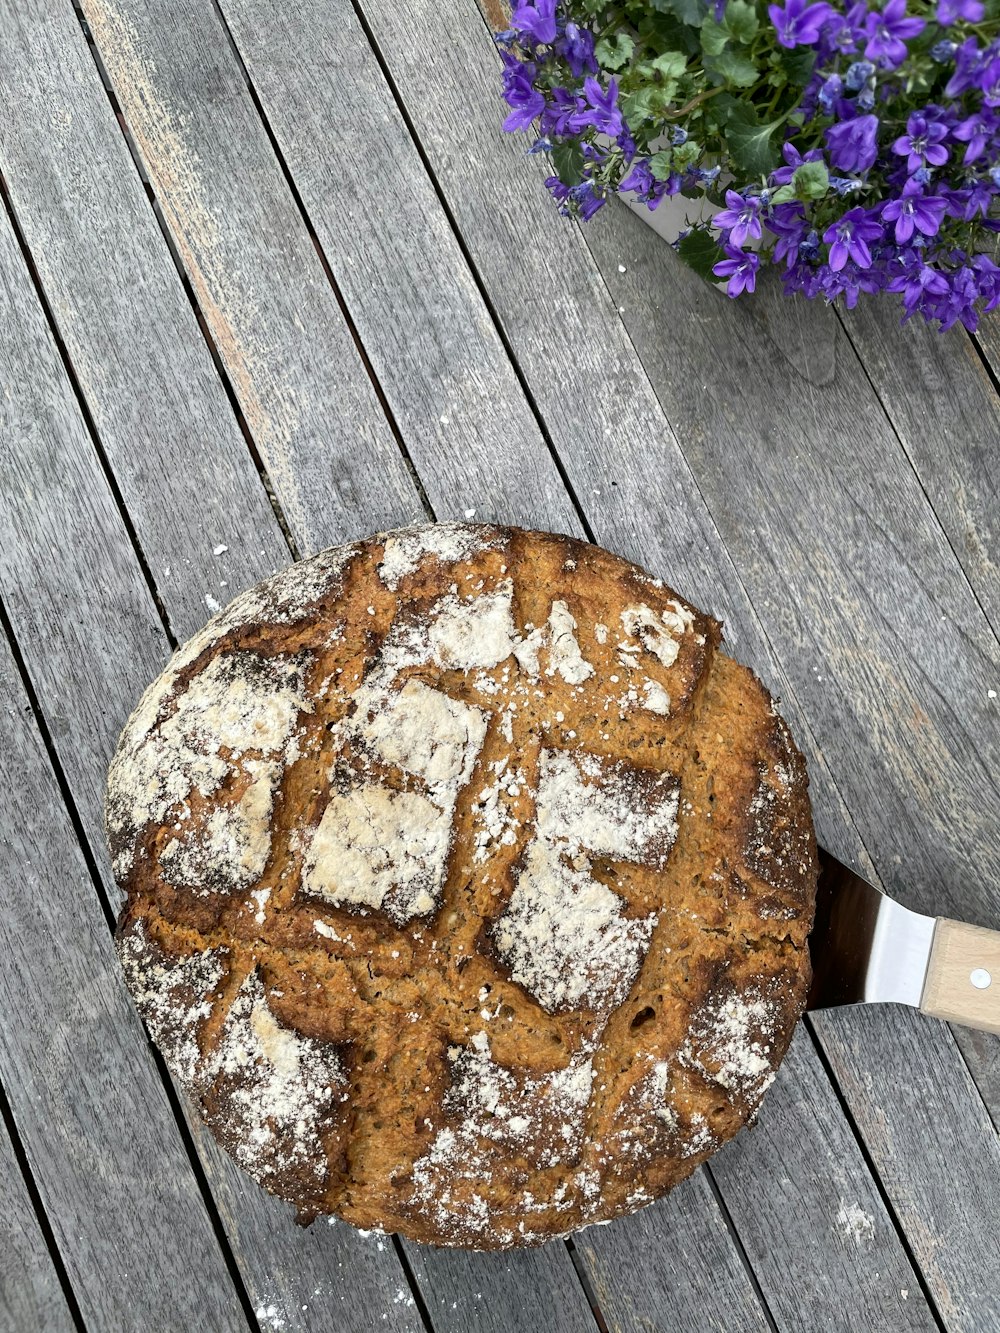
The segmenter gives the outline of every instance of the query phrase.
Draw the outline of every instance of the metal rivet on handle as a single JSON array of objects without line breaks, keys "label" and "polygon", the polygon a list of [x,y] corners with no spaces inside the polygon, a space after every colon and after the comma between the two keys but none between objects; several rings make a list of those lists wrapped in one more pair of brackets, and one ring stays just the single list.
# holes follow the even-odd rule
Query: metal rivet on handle
[{"label": "metal rivet on handle", "polygon": [[972,985],[978,989],[986,989],[992,984],[992,978],[990,972],[983,968],[976,968],[971,973],[969,978]]}]

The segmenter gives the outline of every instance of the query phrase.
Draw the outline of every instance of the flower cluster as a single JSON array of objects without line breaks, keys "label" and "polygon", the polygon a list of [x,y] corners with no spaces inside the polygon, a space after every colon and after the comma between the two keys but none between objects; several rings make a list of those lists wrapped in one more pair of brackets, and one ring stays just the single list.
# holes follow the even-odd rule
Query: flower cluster
[{"label": "flower cluster", "polygon": [[753,290],[761,263],[779,265],[786,290],[853,306],[861,293],[898,293],[906,317],[916,313],[946,329],[959,322],[974,331],[982,314],[1000,305],[1000,267],[992,258],[1000,225],[1000,0],[858,0],[848,6],[817,0],[523,0],[514,10],[510,29],[498,35],[504,69],[505,128],[534,134],[530,152],[550,155],[553,171],[546,182],[562,214],[589,219],[614,191],[627,194],[654,210],[666,196],[704,197],[715,210],[710,222],[698,221],[676,243],[682,257],[702,274],[725,280],[730,296]]}]

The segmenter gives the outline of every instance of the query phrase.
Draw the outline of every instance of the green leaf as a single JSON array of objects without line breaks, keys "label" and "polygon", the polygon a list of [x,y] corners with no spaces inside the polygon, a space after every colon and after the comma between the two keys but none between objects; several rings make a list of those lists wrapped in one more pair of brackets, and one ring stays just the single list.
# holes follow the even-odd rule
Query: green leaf
[{"label": "green leaf", "polygon": [[738,88],[747,88],[753,86],[758,80],[758,71],[753,61],[728,47],[715,56],[704,58],[704,69],[714,84],[725,84]]},{"label": "green leaf", "polygon": [[792,184],[797,200],[808,201],[822,198],[827,194],[829,187],[829,175],[827,167],[823,161],[802,162],[796,169],[792,179]]},{"label": "green leaf", "polygon": [[676,169],[681,170],[695,162],[702,155],[702,146],[696,141],[689,138],[686,142],[673,150],[673,162]]},{"label": "green leaf", "polygon": [[729,35],[727,30],[722,24],[718,23],[711,17],[707,17],[704,21],[701,28],[701,44],[705,55],[717,55],[722,51],[728,41]]},{"label": "green leaf", "polygon": [[651,49],[659,51],[681,50],[689,56],[700,52],[699,30],[683,23],[671,14],[647,12],[639,21],[638,28],[640,43]]},{"label": "green leaf", "polygon": [[703,0],[651,0],[652,6],[655,10],[673,15],[686,25],[696,27],[700,26],[705,16],[707,7]]},{"label": "green leaf", "polygon": [[619,32],[612,38],[603,38],[595,45],[595,56],[600,66],[611,71],[619,70],[628,63],[634,53],[635,45],[634,39],[628,34]]},{"label": "green leaf", "polygon": [[687,67],[687,57],[680,51],[666,51],[650,63],[652,68],[665,79],[678,78],[684,73]]},{"label": "green leaf", "polygon": [[672,153],[668,150],[661,150],[652,156],[649,163],[651,173],[656,180],[663,181],[667,180],[671,172],[672,166]]},{"label": "green leaf", "polygon": [[647,120],[655,118],[659,112],[657,101],[658,88],[653,85],[648,85],[622,98],[621,104],[624,117],[630,129],[634,131]]},{"label": "green leaf", "polygon": [[723,25],[733,38],[743,44],[749,44],[757,34],[759,26],[756,8],[744,0],[729,0],[723,19]]},{"label": "green leaf", "polygon": [[791,50],[782,50],[779,60],[779,66],[786,76],[788,82],[797,87],[804,87],[811,76],[816,59],[816,51],[808,47],[802,47]]},{"label": "green leaf", "polygon": [[573,186],[581,182],[584,159],[582,145],[577,141],[565,141],[555,145],[552,151],[552,160],[555,172],[564,185]]},{"label": "green leaf", "polygon": [[712,270],[713,266],[725,257],[718,242],[705,227],[695,227],[681,238],[677,245],[677,252],[683,261],[702,278],[713,282],[718,280]]},{"label": "green leaf", "polygon": [[727,144],[733,161],[748,177],[755,178],[768,175],[778,164],[780,159],[778,150],[772,139],[782,122],[761,123],[753,107],[742,103],[730,112],[725,132]]},{"label": "green leaf", "polygon": [[795,199],[796,195],[794,185],[788,184],[781,187],[770,196],[770,203],[775,206],[789,202]]}]

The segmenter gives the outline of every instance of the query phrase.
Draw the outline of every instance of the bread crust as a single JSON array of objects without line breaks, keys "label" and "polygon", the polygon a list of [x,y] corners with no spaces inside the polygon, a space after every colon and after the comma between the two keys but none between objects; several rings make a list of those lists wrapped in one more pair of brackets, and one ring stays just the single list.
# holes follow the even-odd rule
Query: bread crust
[{"label": "bread crust", "polygon": [[242,595],[177,654],[126,724],[109,775],[105,822],[116,875],[126,897],[116,935],[128,985],[155,1041],[220,1142],[262,1186],[294,1204],[303,1222],[323,1213],[427,1242],[484,1249],[533,1244],[632,1211],[665,1193],[754,1117],[806,1002],[817,863],[804,762],[762,684],[720,650],[721,626],[632,563],[566,536],[483,525],[447,524],[388,533],[305,560]]}]

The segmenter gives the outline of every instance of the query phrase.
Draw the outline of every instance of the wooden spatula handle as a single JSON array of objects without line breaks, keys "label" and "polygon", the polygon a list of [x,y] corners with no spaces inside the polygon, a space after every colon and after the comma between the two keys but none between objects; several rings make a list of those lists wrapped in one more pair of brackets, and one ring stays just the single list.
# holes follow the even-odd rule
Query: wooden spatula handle
[{"label": "wooden spatula handle", "polygon": [[989,1032],[1000,1033],[1000,932],[940,917],[936,922],[931,952],[920,1008],[930,1015]]}]

